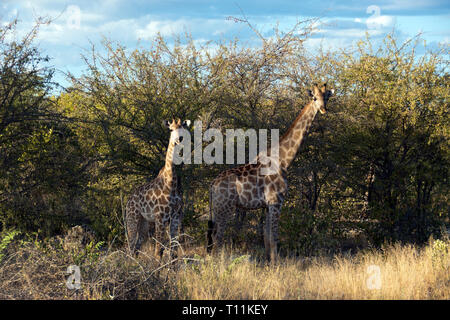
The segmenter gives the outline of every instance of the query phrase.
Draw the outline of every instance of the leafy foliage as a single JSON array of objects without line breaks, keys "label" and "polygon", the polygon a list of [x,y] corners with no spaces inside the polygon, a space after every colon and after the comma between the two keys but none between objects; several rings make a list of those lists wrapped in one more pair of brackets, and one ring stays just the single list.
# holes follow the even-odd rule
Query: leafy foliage
[{"label": "leafy foliage", "polygon": [[[370,38],[363,39],[353,47],[334,52],[321,51],[313,55],[302,44],[309,37],[314,20],[297,23],[288,33],[275,30],[275,37],[265,38],[255,30],[260,43],[248,47],[238,41],[211,43],[200,46],[187,35],[179,38],[172,44],[160,36],[156,37],[149,48],[139,48],[131,51],[119,44],[104,39],[104,53],[93,48],[91,54],[85,57],[86,71],[81,77],[69,76],[72,86],[53,97],[52,68],[41,67],[47,61],[32,44],[37,28],[19,42],[5,36],[14,30],[13,24],[0,32],[0,219],[3,229],[12,227],[46,236],[61,232],[76,224],[89,224],[102,240],[124,242],[123,210],[127,195],[133,187],[155,176],[162,166],[169,133],[162,127],[162,120],[174,117],[203,121],[203,130],[214,127],[224,131],[228,128],[279,128],[283,133],[308,101],[305,91],[313,81],[326,81],[338,92],[328,105],[328,114],[317,116],[288,174],[290,185],[289,195],[281,218],[282,248],[306,254],[339,248],[339,240],[355,228],[367,234],[372,244],[378,245],[387,240],[424,242],[448,222],[449,117],[448,112],[449,85],[448,63],[442,51],[416,54],[419,37],[402,43],[391,33],[377,50]],[[178,166],[184,191],[186,233],[202,243],[206,226],[204,219],[208,214],[208,184],[226,165],[203,165]],[[257,233],[263,220],[257,213],[248,217],[248,233]]]}]

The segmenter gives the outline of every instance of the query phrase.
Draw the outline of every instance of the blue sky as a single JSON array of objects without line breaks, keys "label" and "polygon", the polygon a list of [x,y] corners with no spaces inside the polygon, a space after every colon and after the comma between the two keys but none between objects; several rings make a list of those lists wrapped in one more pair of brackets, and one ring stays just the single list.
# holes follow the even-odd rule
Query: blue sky
[{"label": "blue sky", "polygon": [[[19,32],[30,30],[35,16],[51,17],[55,20],[50,25],[42,27],[38,40],[41,51],[52,58],[51,63],[60,71],[69,71],[79,76],[84,68],[80,55],[90,48],[90,43],[98,44],[102,36],[118,41],[129,48],[146,47],[158,32],[170,38],[187,30],[198,43],[210,40],[230,39],[237,36],[245,42],[255,36],[247,26],[225,19],[229,16],[242,17],[243,12],[255,27],[263,32],[269,32],[278,22],[281,30],[288,30],[298,20],[315,17],[321,18],[322,25],[318,25],[317,33],[305,44],[312,50],[320,45],[331,49],[350,46],[354,41],[364,37],[366,30],[375,38],[382,38],[395,27],[399,37],[405,39],[421,32],[429,47],[437,47],[439,43],[448,45],[450,41],[450,0],[439,0],[331,1],[296,1],[280,0],[276,1],[262,0],[257,1],[243,0],[224,1],[209,0],[182,1],[178,0],[50,0],[0,0],[0,24],[6,23],[17,16],[20,21]],[[57,73],[56,80],[64,83],[63,73]]]}]

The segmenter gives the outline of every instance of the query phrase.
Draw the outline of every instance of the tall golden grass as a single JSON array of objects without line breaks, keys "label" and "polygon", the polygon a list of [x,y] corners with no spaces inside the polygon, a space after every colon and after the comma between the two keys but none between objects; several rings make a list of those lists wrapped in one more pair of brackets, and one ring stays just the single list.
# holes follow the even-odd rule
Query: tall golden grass
[{"label": "tall golden grass", "polygon": [[402,246],[397,244],[386,247],[382,250],[373,250],[361,252],[353,256],[347,255],[340,255],[332,257],[317,257],[309,259],[284,258],[274,266],[262,265],[243,256],[239,259],[230,259],[230,254],[225,251],[215,257],[208,257],[201,263],[178,275],[179,285],[184,293],[183,298],[194,299],[450,299],[450,277],[448,244],[445,252],[431,244],[421,250],[411,245]]},{"label": "tall golden grass", "polygon": [[[203,247],[189,247],[172,263],[161,263],[151,254],[152,248],[147,247],[138,258],[131,257],[124,250],[108,248],[98,251],[95,246],[89,245],[76,249],[58,241],[50,243],[29,242],[25,244],[10,244],[0,262],[0,299],[303,299],[450,299],[450,241],[434,240],[424,247],[397,244],[387,245],[380,249],[363,250],[354,255],[342,254],[333,256],[282,258],[272,266],[255,258],[255,253],[247,254],[228,248],[213,256],[205,255]],[[81,270],[81,290],[71,290],[66,287],[67,266],[78,263]]]}]

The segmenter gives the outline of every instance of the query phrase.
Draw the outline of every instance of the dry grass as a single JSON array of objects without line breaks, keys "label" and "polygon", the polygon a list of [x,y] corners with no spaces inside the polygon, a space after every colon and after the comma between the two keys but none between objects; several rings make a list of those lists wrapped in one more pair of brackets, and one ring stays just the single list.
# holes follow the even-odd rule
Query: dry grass
[{"label": "dry grass", "polygon": [[[184,293],[184,298],[195,299],[450,299],[450,259],[447,242],[444,248],[431,244],[422,249],[411,246],[392,245],[380,250],[365,251],[353,256],[318,257],[310,259],[297,259],[289,258],[283,259],[275,266],[262,265],[244,256],[233,260],[225,251],[215,257],[209,257],[179,275],[179,285]],[[379,266],[381,284],[379,289],[369,289],[368,285],[376,288],[376,268],[369,266]]]},{"label": "dry grass", "polygon": [[[450,241],[434,241],[425,247],[390,245],[381,250],[366,250],[354,255],[340,255],[332,257],[296,258],[283,258],[275,265],[269,265],[255,260],[252,256],[226,250],[215,256],[205,256],[203,248],[192,247],[183,253],[174,264],[159,263],[150,253],[153,248],[148,248],[136,259],[128,255],[122,250],[100,250],[84,245],[75,249],[57,241],[52,244],[32,243],[11,245],[0,263],[0,299],[7,299],[446,299],[450,299]],[[70,290],[66,287],[67,267],[72,264],[80,265],[83,287],[79,290]],[[367,268],[372,265],[379,266],[381,284],[379,289],[369,289],[367,284],[377,274]]]},{"label": "dry grass", "polygon": [[[353,256],[320,257],[309,259],[282,259],[276,266],[263,266],[242,256],[241,261],[233,260],[225,252],[214,258],[208,257],[200,265],[185,271],[179,278],[181,287],[185,293],[185,298],[194,299],[450,299],[450,274],[448,248],[446,254],[436,258],[436,251],[430,246],[420,250],[412,246],[393,245],[381,251],[366,251]],[[368,269],[372,265],[379,266],[381,285],[379,289],[369,289],[367,284],[375,286],[376,269]]]},{"label": "dry grass", "polygon": [[[77,237],[73,238],[67,236],[63,239],[58,238],[47,241],[28,241],[24,243],[16,242],[9,246],[6,254],[0,261],[0,299],[169,299],[173,298],[169,276],[172,272],[172,268],[161,263],[154,258],[143,253],[139,259],[130,256],[125,250],[117,249],[113,250],[111,246],[103,249],[93,241],[87,242]],[[72,265],[79,266],[81,273],[81,289],[77,290],[69,289],[66,284],[69,277],[66,269]]]}]

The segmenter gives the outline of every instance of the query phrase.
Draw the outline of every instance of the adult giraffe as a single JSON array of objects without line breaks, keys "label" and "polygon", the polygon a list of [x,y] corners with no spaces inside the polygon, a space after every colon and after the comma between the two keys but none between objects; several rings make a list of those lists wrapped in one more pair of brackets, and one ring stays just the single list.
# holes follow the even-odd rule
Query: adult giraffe
[{"label": "adult giraffe", "polygon": [[128,239],[128,244],[130,252],[134,254],[148,236],[149,226],[149,222],[155,222],[155,237],[156,241],[155,250],[155,254],[162,256],[164,248],[167,244],[165,240],[165,230],[170,224],[170,241],[174,238],[181,224],[183,206],[181,190],[174,168],[173,158],[175,145],[181,143],[183,137],[181,131],[187,128],[190,124],[190,120],[185,120],[182,124],[181,120],[169,122],[166,119],[165,124],[171,131],[169,145],[167,149],[165,165],[154,180],[137,188],[131,195],[128,200],[126,206],[126,220]]},{"label": "adult giraffe", "polygon": [[279,158],[271,158],[275,163],[276,170],[270,174],[261,170],[266,169],[272,164],[262,161],[264,154],[259,154],[256,163],[242,166],[222,172],[212,183],[210,187],[210,219],[208,223],[208,244],[207,249],[209,253],[216,241],[216,247],[222,246],[224,230],[227,223],[233,214],[242,215],[248,210],[263,208],[267,208],[264,233],[265,251],[267,259],[275,262],[277,254],[278,232],[278,222],[281,209],[287,190],[287,184],[286,173],[296,154],[304,137],[308,130],[317,112],[326,113],[325,107],[334,90],[328,90],[324,83],[321,87],[314,85],[312,90],[308,90],[312,100],[306,105],[279,142]]}]

